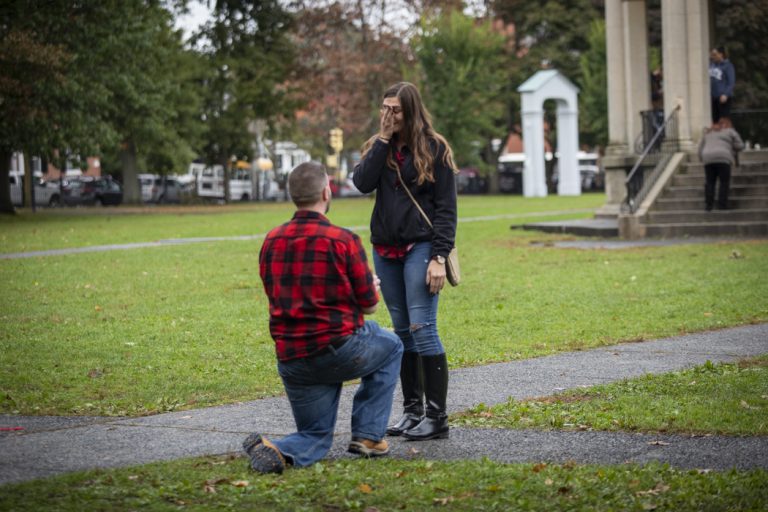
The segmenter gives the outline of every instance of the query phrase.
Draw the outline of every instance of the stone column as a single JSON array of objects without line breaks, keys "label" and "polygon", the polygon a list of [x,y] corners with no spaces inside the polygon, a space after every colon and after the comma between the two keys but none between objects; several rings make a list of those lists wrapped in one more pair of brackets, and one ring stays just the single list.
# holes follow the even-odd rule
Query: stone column
[{"label": "stone column", "polygon": [[608,153],[624,153],[627,149],[627,143],[625,102],[626,88],[624,66],[624,35],[621,0],[606,0],[605,5],[606,33],[607,83],[608,121],[609,138]]},{"label": "stone column", "polygon": [[[630,110],[636,108],[642,91],[631,87],[628,81],[641,73],[644,77],[633,86],[648,90],[647,39],[641,35],[645,31],[645,27],[633,22],[631,16],[642,11],[642,24],[645,25],[645,1],[631,0],[605,0],[607,72],[609,142],[602,162],[605,173],[606,202],[596,213],[596,218],[616,218],[626,194],[625,180],[627,171],[633,164],[633,139],[629,130],[631,116],[636,116],[634,123],[639,123],[639,114]],[[629,71],[630,63],[635,63],[640,57],[631,53],[633,48],[626,46],[633,43],[642,37],[641,51],[646,60],[639,71]],[[637,129],[633,125],[632,132]]]},{"label": "stone column", "polygon": [[528,98],[524,97],[522,118],[523,122],[523,128],[525,160],[523,172],[523,197],[547,197],[547,190],[544,166],[544,140],[543,111],[540,107],[536,109],[528,105]]},{"label": "stone column", "polygon": [[622,7],[622,14],[624,26],[624,54],[626,90],[626,120],[628,144],[630,154],[635,148],[635,144],[642,134],[642,126],[641,111],[650,110],[650,76],[648,56],[648,41],[646,17],[646,0],[624,0]]},{"label": "stone column", "polygon": [[698,59],[699,55],[690,55],[689,50],[687,0],[679,0],[662,2],[662,50],[664,81],[664,110],[666,115],[672,112],[676,106],[680,105],[677,120],[678,136],[681,149],[688,152],[693,152],[693,142],[691,136],[691,119],[692,99],[690,93],[689,59]]},{"label": "stone column", "polygon": [[690,109],[690,135],[695,144],[700,140],[703,133],[703,127],[711,125],[711,114],[710,91],[708,71],[709,55],[709,9],[707,0],[686,0],[688,37],[688,51],[689,55],[688,66]]},{"label": "stone column", "polygon": [[558,163],[559,170],[558,195],[581,195],[581,179],[578,167],[578,116],[577,105],[571,105],[564,101],[558,101],[557,114],[557,134],[559,158]]}]

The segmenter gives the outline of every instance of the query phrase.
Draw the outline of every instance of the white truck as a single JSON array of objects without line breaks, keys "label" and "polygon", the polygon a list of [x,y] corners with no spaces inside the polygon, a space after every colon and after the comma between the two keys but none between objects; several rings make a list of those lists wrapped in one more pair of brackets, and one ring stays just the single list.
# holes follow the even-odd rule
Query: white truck
[{"label": "white truck", "polygon": [[[43,181],[41,176],[33,175],[35,203],[36,206],[49,206],[53,207],[60,206],[61,202],[60,187],[58,182]],[[9,174],[11,199],[13,205],[20,206],[24,203],[23,185],[24,177],[24,173],[12,172]]]}]

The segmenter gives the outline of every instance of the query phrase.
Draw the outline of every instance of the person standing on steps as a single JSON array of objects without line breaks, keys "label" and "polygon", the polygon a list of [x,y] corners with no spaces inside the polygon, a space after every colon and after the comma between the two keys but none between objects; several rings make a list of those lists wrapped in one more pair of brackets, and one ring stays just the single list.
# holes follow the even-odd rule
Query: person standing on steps
[{"label": "person standing on steps", "polygon": [[278,370],[291,405],[297,431],[274,442],[257,433],[250,434],[243,443],[251,468],[260,473],[282,473],[286,466],[306,467],[324,457],[331,447],[343,382],[359,378],[361,382],[354,396],[351,421],[352,439],[348,446],[349,452],[368,457],[385,455],[390,451],[385,436],[404,347],[398,337],[372,321],[364,321],[363,315],[373,313],[378,303],[378,278],[371,273],[363,246],[358,236],[349,230],[332,225],[326,217],[331,201],[330,181],[323,165],[309,162],[298,165],[288,176],[289,193],[297,209],[290,221],[270,231],[266,236],[259,255],[260,274],[269,303],[270,332],[275,342]]},{"label": "person standing on steps", "polygon": [[704,163],[706,180],[705,185],[705,211],[712,211],[715,201],[715,193],[716,183],[719,179],[718,208],[724,210],[729,209],[728,200],[731,170],[735,163],[738,152],[744,148],[744,143],[736,130],[730,127],[730,123],[727,118],[723,118],[705,130],[699,145],[698,152],[700,160]]},{"label": "person standing on steps", "polygon": [[713,123],[717,123],[722,118],[728,118],[730,121],[732,100],[735,82],[735,70],[733,64],[727,59],[725,47],[719,47],[711,50],[709,67],[712,119]]},{"label": "person standing on steps", "polygon": [[[374,264],[377,275],[381,278],[381,288],[395,331],[405,345],[400,374],[404,400],[404,411],[401,418],[387,429],[387,434],[413,440],[447,438],[449,434],[446,407],[448,384],[448,367],[446,354],[437,329],[437,317],[439,294],[446,282],[446,259],[454,246],[457,220],[457,195],[454,174],[458,172],[449,143],[433,129],[431,117],[423,103],[418,89],[412,83],[400,82],[385,90],[380,111],[379,132],[365,143],[362,149],[362,157],[353,174],[353,183],[363,194],[376,191],[375,204],[370,224]],[[432,222],[433,228],[428,226],[404,188],[408,188]]]}]

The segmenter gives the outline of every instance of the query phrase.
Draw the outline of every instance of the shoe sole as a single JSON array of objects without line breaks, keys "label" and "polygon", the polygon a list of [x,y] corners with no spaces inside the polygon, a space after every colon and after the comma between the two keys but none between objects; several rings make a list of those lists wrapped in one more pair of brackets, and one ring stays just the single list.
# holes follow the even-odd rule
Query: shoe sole
[{"label": "shoe sole", "polygon": [[349,443],[348,452],[351,453],[367,457],[378,457],[387,455],[390,451],[389,447],[384,451],[380,450],[376,450],[368,448],[362,443],[356,442],[354,441]]},{"label": "shoe sole", "polygon": [[243,444],[243,447],[250,460],[249,464],[252,470],[256,471],[263,474],[274,473],[280,474],[284,471],[286,464],[284,457],[273,443],[264,437],[257,434],[250,434]]},{"label": "shoe sole", "polygon": [[441,439],[449,439],[449,431],[447,431],[423,437],[414,437],[410,436],[405,432],[402,437],[409,441],[423,441]]}]

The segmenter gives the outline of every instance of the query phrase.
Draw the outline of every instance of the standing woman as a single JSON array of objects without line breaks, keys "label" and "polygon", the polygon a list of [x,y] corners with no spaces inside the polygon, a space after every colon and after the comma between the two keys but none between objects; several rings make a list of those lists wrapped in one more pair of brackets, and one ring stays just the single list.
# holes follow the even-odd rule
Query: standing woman
[{"label": "standing woman", "polygon": [[[449,430],[446,409],[448,367],[445,351],[437,331],[437,316],[439,293],[446,281],[445,261],[454,245],[457,217],[455,174],[457,170],[449,144],[442,136],[434,131],[430,114],[423,105],[418,89],[412,83],[402,82],[386,89],[380,111],[380,132],[363,145],[361,162],[356,166],[353,176],[354,185],[363,193],[377,192],[370,226],[374,265],[381,282],[381,290],[396,333],[402,341],[405,349],[400,374],[404,400],[404,413],[398,422],[388,428],[387,434],[414,440],[447,438]],[[433,224],[431,229],[403,187],[408,189]]]}]

